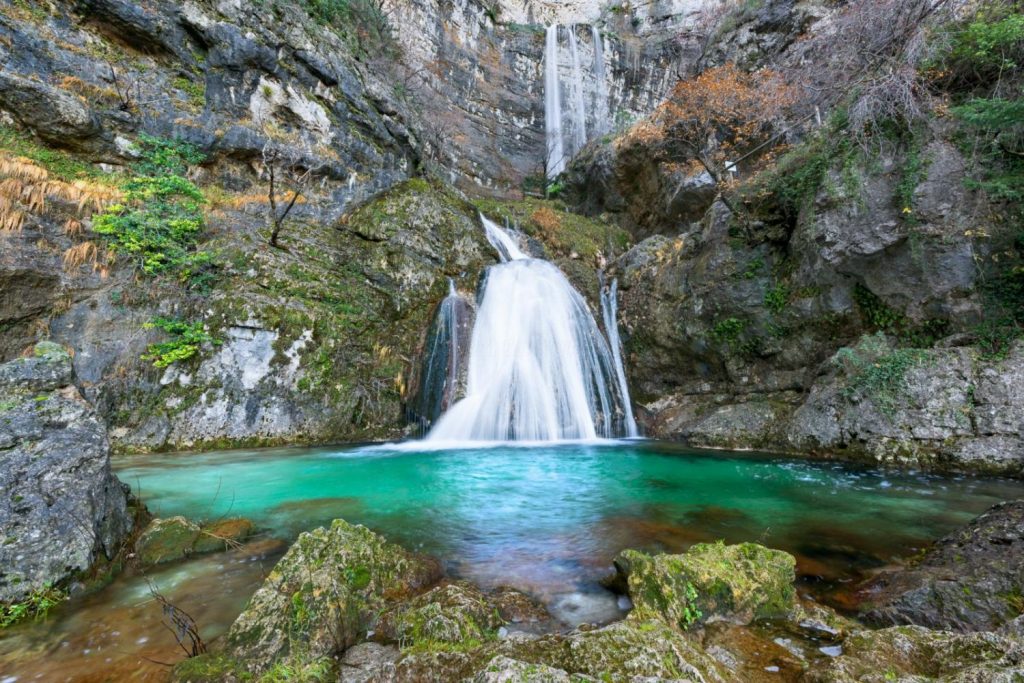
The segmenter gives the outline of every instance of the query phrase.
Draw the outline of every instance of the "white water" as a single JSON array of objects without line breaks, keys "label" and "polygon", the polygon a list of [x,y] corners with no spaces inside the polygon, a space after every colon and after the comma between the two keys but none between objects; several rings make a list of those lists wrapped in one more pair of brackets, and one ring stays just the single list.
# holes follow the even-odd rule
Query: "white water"
[{"label": "white water", "polygon": [[501,254],[503,262],[488,269],[470,345],[466,395],[445,413],[426,437],[430,442],[585,440],[616,437],[616,412],[630,414],[617,379],[613,355],[584,300],[557,267],[546,261],[528,257],[505,230],[482,216],[488,238]]},{"label": "white water", "polygon": [[546,30],[545,57],[545,117],[546,139],[546,170],[548,178],[554,178],[564,170],[566,162],[564,148],[562,126],[561,101],[558,67],[558,25],[549,25]]},{"label": "white water", "polygon": [[609,95],[602,37],[597,27],[592,24],[591,31],[594,54],[594,74],[596,85],[594,107],[594,131],[596,135],[603,135],[610,129],[609,112]]},{"label": "white water", "polygon": [[601,286],[601,306],[604,323],[613,360],[616,378],[622,400],[624,429],[627,437],[638,437],[639,433],[633,412],[621,352],[621,342],[619,334],[617,319],[617,279],[613,279],[609,287]]},{"label": "white water", "polygon": [[571,132],[573,144],[568,156],[570,158],[580,151],[585,145],[587,141],[586,122],[586,111],[584,103],[582,74],[580,64],[576,28],[573,24],[568,31],[571,70],[570,92],[571,100]]}]

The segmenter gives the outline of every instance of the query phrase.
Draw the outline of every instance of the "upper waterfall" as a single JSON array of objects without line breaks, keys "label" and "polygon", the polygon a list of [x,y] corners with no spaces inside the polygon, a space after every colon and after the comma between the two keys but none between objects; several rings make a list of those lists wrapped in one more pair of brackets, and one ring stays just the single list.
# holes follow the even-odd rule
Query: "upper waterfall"
[{"label": "upper waterfall", "polygon": [[[567,71],[567,81],[564,88],[560,59],[559,38],[562,30],[558,24],[547,26],[544,59],[544,67],[546,154],[546,174],[550,180],[564,171],[568,161],[584,147],[591,137],[605,133],[609,128],[609,94],[603,40],[595,25],[589,31],[593,52],[592,66],[586,73],[582,66],[581,47],[576,24],[566,27],[569,60]],[[591,95],[585,93],[587,83],[592,83]],[[563,113],[563,91],[567,99]]]},{"label": "upper waterfall", "polygon": [[528,256],[507,231],[485,217],[481,217],[489,239],[502,256],[502,263],[488,268],[470,344],[465,396],[444,413],[426,438],[432,441],[541,441],[606,438],[636,435],[627,395],[617,376],[615,357],[586,303],[555,264]]}]

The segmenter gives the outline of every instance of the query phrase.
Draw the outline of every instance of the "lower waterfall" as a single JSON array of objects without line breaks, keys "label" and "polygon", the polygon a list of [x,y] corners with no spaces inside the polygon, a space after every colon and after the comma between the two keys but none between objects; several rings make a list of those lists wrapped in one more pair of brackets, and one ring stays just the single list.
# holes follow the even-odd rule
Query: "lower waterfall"
[{"label": "lower waterfall", "polygon": [[502,262],[487,270],[470,343],[465,396],[444,413],[427,436],[428,442],[582,440],[636,435],[623,375],[617,377],[615,357],[585,301],[553,263],[526,255],[511,235],[489,219],[482,217],[489,241],[498,250]]}]

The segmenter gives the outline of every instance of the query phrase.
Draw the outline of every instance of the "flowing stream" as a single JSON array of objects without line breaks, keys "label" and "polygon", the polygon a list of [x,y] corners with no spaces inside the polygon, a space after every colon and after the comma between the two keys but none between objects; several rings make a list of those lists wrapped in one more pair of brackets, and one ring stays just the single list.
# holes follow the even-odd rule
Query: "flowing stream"
[{"label": "flowing stream", "polygon": [[[426,440],[445,444],[484,441],[530,441],[589,440],[637,434],[620,360],[611,349],[584,300],[558,268],[548,261],[528,257],[508,232],[481,215],[488,238],[501,255],[501,263],[488,268],[470,342],[465,396],[445,412],[430,432]],[[615,325],[606,310],[606,325]]]}]

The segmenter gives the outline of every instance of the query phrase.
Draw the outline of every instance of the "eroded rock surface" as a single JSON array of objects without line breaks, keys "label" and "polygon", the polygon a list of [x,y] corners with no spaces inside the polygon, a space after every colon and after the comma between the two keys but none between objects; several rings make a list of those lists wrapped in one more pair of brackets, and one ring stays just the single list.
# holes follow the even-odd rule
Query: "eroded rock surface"
[{"label": "eroded rock surface", "polygon": [[924,556],[905,570],[885,573],[872,580],[863,590],[867,605],[863,618],[874,625],[911,624],[951,631],[993,631],[1011,622],[1024,612],[1024,501],[1013,501],[994,506],[962,528],[943,538],[925,552]]},{"label": "eroded rock surface", "polygon": [[0,489],[4,492],[0,507],[0,602],[17,601],[35,589],[58,584],[90,568],[99,556],[113,557],[133,524],[127,509],[127,490],[111,471],[106,426],[77,389],[70,355],[58,344],[46,342],[35,345],[34,355],[0,365]]}]

